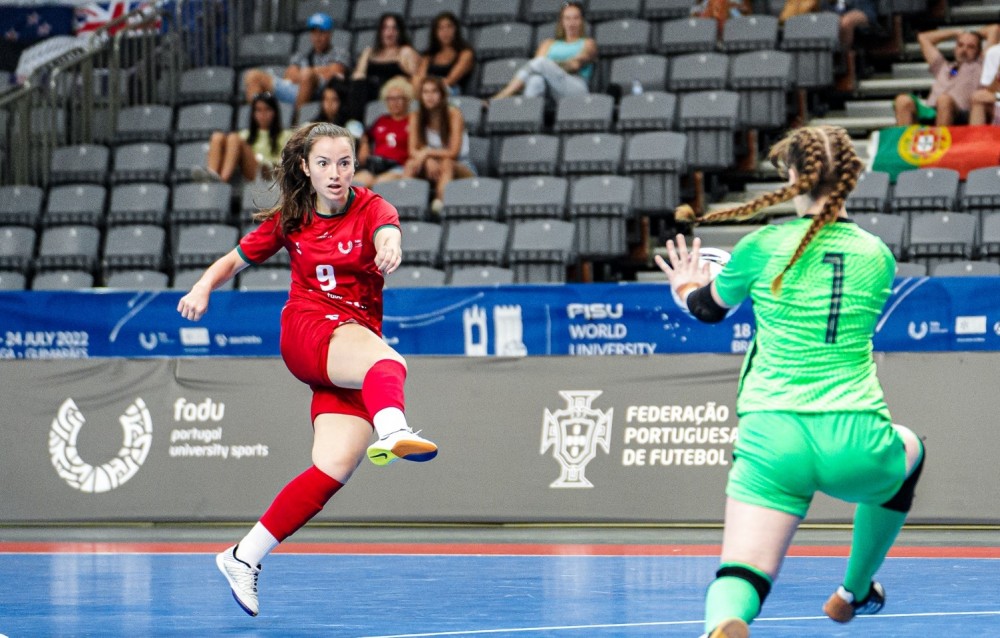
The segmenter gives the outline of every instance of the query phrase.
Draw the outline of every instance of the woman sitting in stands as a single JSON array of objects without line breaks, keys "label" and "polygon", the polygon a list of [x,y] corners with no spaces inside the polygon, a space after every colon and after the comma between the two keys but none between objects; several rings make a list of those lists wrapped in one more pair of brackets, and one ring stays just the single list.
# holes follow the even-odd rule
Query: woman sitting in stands
[{"label": "woman sitting in stands", "polygon": [[390,79],[402,75],[407,78],[412,78],[417,71],[420,63],[420,55],[411,45],[402,16],[394,13],[386,13],[381,16],[376,33],[376,42],[374,46],[366,47],[361,54],[351,78],[347,118],[364,122],[364,110],[367,103],[377,98],[382,88]]},{"label": "woman sitting in stands", "polygon": [[251,117],[248,129],[230,132],[215,131],[211,136],[207,156],[207,168],[195,167],[193,173],[196,180],[230,182],[238,167],[245,180],[252,181],[259,177],[269,179],[274,167],[280,164],[281,152],[292,132],[282,129],[277,98],[270,93],[261,93],[254,96],[251,105]]},{"label": "woman sitting in stands", "polygon": [[368,187],[375,184],[402,178],[404,174],[404,166],[409,158],[410,132],[409,110],[412,97],[412,88],[407,78],[400,76],[389,80],[382,89],[382,99],[386,105],[387,112],[376,119],[370,128],[361,136],[357,156],[361,169],[355,174],[354,183]]},{"label": "woman sitting in stands", "polygon": [[414,90],[419,91],[425,77],[434,76],[442,78],[451,96],[461,94],[466,90],[468,81],[471,77],[475,63],[475,53],[462,35],[458,18],[453,13],[445,11],[435,17],[431,27],[429,46],[422,56],[419,67],[414,77]]}]

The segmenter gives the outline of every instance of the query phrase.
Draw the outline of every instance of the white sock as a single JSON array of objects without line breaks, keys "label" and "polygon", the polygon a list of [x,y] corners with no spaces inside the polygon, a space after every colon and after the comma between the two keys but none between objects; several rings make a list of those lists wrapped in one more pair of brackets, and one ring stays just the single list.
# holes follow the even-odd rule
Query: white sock
[{"label": "white sock", "polygon": [[239,543],[236,552],[236,557],[254,567],[259,565],[265,556],[269,554],[280,542],[258,521],[250,531]]},{"label": "white sock", "polygon": [[380,439],[401,429],[408,429],[408,427],[404,413],[396,407],[389,407],[381,410],[373,416],[373,425]]}]

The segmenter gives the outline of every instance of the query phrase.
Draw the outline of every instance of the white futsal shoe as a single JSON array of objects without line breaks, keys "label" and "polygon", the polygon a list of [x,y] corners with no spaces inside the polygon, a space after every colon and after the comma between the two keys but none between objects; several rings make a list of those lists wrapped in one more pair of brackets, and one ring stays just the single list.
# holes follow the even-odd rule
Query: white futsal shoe
[{"label": "white futsal shoe", "polygon": [[408,428],[404,428],[391,433],[383,437],[368,447],[367,456],[372,463],[379,466],[387,465],[398,459],[403,459],[416,462],[422,462],[431,460],[438,454],[438,446]]},{"label": "white futsal shoe", "polygon": [[711,633],[702,635],[701,638],[748,638],[750,634],[748,624],[743,620],[739,618],[731,618],[724,621],[714,628]]},{"label": "white futsal shoe", "polygon": [[251,616],[257,616],[259,612],[257,585],[261,565],[254,567],[236,557],[235,552],[239,545],[234,545],[216,556],[216,564],[227,580],[231,588],[233,597],[243,610]]},{"label": "white futsal shoe", "polygon": [[869,593],[862,601],[855,601],[854,596],[841,585],[823,606],[824,613],[833,620],[839,623],[846,623],[850,621],[857,615],[869,615],[878,613],[883,607],[885,603],[885,591],[883,586],[876,581],[872,581]]}]

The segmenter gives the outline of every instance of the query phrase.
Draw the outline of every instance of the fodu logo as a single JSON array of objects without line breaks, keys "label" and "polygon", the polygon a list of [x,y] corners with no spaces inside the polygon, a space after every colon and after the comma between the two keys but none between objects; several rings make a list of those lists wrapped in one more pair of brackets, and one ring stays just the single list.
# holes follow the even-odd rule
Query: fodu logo
[{"label": "fodu logo", "polygon": [[553,412],[545,410],[540,454],[545,454],[547,450],[552,449],[552,455],[561,467],[560,477],[550,484],[550,488],[590,488],[594,486],[584,475],[585,466],[596,456],[598,446],[609,454],[613,412],[613,408],[603,411],[594,408],[590,405],[603,392],[598,390],[588,391],[558,391],[568,404],[564,409]]},{"label": "fodu logo", "polygon": [[119,418],[123,433],[122,445],[116,457],[96,466],[82,460],[77,449],[77,440],[86,420],[71,397],[60,406],[49,433],[49,450],[53,466],[57,472],[71,487],[86,493],[100,493],[112,490],[122,485],[134,476],[146,459],[152,442],[152,425],[149,411],[141,398],[137,398]]}]

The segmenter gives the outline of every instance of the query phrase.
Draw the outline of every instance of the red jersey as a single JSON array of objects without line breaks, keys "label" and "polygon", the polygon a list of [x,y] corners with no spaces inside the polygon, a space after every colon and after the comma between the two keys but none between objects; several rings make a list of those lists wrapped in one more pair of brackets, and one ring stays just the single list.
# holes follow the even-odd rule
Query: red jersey
[{"label": "red jersey", "polygon": [[267,220],[240,240],[237,250],[243,259],[251,264],[261,263],[284,247],[290,254],[292,280],[288,303],[301,302],[314,309],[354,319],[381,335],[384,277],[374,264],[376,254],[374,239],[376,231],[385,226],[399,227],[398,214],[394,206],[366,188],[353,186],[351,200],[345,213],[331,216],[314,214],[313,219],[286,237],[281,231],[277,215]]},{"label": "red jersey", "polygon": [[369,132],[369,137],[373,154],[393,161],[401,165],[405,164],[408,159],[409,118],[405,117],[399,121],[386,114],[376,119]]}]

